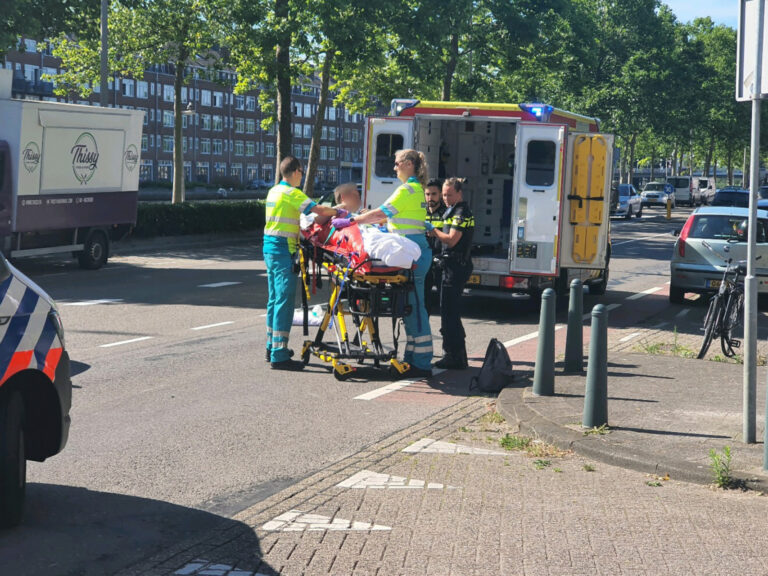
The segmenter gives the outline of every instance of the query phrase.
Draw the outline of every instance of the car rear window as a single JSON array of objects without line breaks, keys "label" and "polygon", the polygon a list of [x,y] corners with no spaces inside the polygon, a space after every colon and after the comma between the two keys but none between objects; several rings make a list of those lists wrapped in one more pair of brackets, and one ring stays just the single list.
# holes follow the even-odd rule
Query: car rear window
[{"label": "car rear window", "polygon": [[[739,235],[738,231],[740,227],[745,220],[743,216],[736,216],[703,214],[693,217],[695,218],[690,231],[689,237],[701,239],[736,240],[747,241],[744,237]],[[764,243],[768,237],[768,221],[761,219],[758,222],[758,231],[757,242]]]},{"label": "car rear window", "polygon": [[749,204],[749,196],[748,192],[740,191],[728,191],[722,190],[716,194],[712,205],[721,206],[726,206],[747,207]]}]

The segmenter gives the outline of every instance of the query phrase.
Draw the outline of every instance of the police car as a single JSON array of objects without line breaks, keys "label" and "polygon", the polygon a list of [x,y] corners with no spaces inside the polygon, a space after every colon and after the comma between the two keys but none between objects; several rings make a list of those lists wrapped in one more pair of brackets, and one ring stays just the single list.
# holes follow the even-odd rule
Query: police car
[{"label": "police car", "polygon": [[0,528],[17,525],[22,520],[26,483],[26,460],[42,461],[60,452],[66,444],[70,422],[69,412],[72,394],[69,357],[65,349],[63,328],[55,303],[41,288],[11,265],[0,254]]}]

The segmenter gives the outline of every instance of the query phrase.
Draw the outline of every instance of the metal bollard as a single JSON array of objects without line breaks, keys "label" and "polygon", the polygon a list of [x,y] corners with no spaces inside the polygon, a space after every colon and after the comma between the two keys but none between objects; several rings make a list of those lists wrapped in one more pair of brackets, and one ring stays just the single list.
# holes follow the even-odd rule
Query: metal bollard
[{"label": "metal bollard", "polygon": [[666,219],[669,220],[671,219],[671,208],[672,204],[671,199],[668,195],[667,197],[666,206]]},{"label": "metal bollard", "polygon": [[570,294],[565,352],[564,369],[565,373],[579,373],[583,371],[583,288],[580,279],[574,279],[570,285]]},{"label": "metal bollard", "polygon": [[554,395],[555,331],[555,320],[556,298],[554,289],[548,288],[543,291],[541,298],[541,305],[539,331],[533,390],[534,394],[542,396],[549,396]]},{"label": "metal bollard", "polygon": [[584,409],[582,420],[582,426],[586,428],[600,427],[608,424],[607,397],[607,313],[605,305],[599,304],[592,309],[592,318]]}]

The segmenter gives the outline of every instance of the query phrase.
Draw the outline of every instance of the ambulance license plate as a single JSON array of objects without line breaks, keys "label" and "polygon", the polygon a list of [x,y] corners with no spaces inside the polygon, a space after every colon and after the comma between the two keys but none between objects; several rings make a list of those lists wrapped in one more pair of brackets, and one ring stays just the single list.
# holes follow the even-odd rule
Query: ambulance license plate
[{"label": "ambulance license plate", "polygon": [[470,275],[469,280],[468,278],[467,284],[474,285],[479,285],[481,281],[481,277],[477,274],[472,274],[474,275]]},{"label": "ambulance license plate", "polygon": [[721,280],[708,280],[708,287],[714,289],[719,289],[721,282]]}]

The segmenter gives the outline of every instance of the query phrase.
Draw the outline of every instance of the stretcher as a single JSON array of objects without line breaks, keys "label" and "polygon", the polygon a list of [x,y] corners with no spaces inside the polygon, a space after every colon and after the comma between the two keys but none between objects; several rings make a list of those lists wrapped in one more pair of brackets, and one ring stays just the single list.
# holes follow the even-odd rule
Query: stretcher
[{"label": "stretcher", "polygon": [[[302,297],[304,312],[304,335],[308,337],[308,302],[321,274],[325,271],[331,288],[330,295],[314,339],[305,340],[302,349],[302,360],[306,365],[312,355],[332,366],[334,377],[338,380],[345,380],[353,376],[357,368],[353,363],[362,365],[369,361],[374,368],[388,369],[395,378],[409,369],[410,365],[397,359],[400,325],[399,321],[411,312],[407,297],[414,289],[412,270],[384,266],[365,251],[359,227],[355,226],[336,231],[330,224],[322,225],[313,224],[302,230],[300,250],[300,265],[302,280]],[[380,340],[380,318],[391,318],[393,347],[385,347]],[[335,337],[332,342],[323,341],[330,333]]]}]

